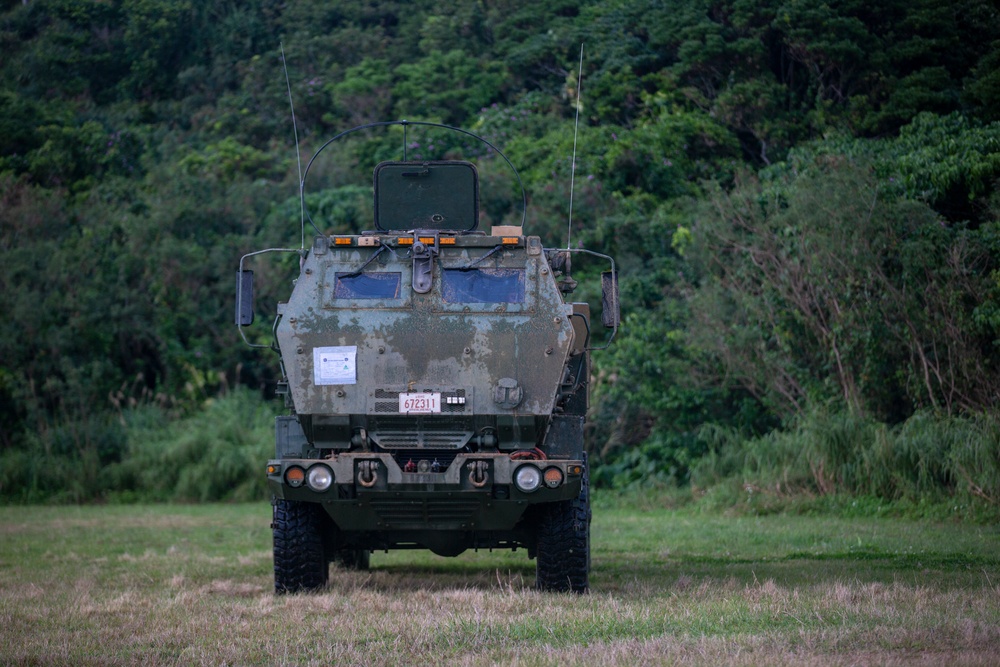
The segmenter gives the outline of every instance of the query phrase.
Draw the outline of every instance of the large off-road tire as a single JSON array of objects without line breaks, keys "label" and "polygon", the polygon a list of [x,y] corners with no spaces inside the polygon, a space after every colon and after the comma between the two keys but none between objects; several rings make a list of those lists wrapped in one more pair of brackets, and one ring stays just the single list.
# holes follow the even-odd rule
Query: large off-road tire
[{"label": "large off-road tire", "polygon": [[324,517],[322,508],[315,504],[275,499],[273,509],[273,541],[275,592],[281,594],[320,589],[327,584],[329,575],[328,560],[325,552],[323,536]]},{"label": "large off-road tire", "polygon": [[333,562],[344,569],[352,570],[365,571],[369,569],[370,563],[370,551],[365,549],[343,549],[334,553]]},{"label": "large off-road tire", "polygon": [[585,473],[580,495],[575,499],[541,506],[537,536],[536,567],[536,587],[542,591],[586,593],[589,589],[590,551],[590,532],[591,514],[588,477]]}]

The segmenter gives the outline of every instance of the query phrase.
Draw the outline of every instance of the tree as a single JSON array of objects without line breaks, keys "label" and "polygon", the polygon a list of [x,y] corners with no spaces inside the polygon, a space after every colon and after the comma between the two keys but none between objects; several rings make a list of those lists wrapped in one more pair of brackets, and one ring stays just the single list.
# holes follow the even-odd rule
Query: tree
[{"label": "tree", "polygon": [[974,326],[978,305],[992,292],[991,275],[996,262],[993,235],[946,225],[928,205],[898,197],[898,191],[863,165],[823,157],[804,172],[770,183],[750,178],[730,193],[716,191],[695,229],[694,261],[703,273],[691,306],[698,324],[692,328],[693,341],[720,361],[725,372],[784,417],[802,413],[810,404],[829,401],[853,413],[899,421],[921,406],[955,413],[982,410],[994,405],[1000,385],[992,380],[999,360],[991,345],[998,333]]}]

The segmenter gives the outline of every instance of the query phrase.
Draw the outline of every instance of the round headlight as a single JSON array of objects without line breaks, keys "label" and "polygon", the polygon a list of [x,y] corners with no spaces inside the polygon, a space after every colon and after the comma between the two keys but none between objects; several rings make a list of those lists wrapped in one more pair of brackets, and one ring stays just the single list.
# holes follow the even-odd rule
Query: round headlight
[{"label": "round headlight", "polygon": [[311,467],[308,472],[307,477],[307,483],[310,489],[314,491],[321,492],[326,491],[332,485],[334,478],[332,471],[327,466],[319,464]]},{"label": "round headlight", "polygon": [[539,488],[542,480],[542,475],[539,469],[532,465],[524,465],[515,471],[514,482],[517,488],[522,491],[528,493],[532,492]]}]

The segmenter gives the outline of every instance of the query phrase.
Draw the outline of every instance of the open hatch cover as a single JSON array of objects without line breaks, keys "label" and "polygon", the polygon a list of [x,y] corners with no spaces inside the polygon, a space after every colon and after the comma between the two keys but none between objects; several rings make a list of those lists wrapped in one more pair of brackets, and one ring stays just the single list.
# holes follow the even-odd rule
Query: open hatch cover
[{"label": "open hatch cover", "polygon": [[476,229],[478,222],[479,197],[478,192],[478,174],[474,164],[464,161],[440,161],[408,162],[390,161],[381,163],[374,169],[374,212],[376,230],[384,231],[435,230],[457,232],[467,232]]}]

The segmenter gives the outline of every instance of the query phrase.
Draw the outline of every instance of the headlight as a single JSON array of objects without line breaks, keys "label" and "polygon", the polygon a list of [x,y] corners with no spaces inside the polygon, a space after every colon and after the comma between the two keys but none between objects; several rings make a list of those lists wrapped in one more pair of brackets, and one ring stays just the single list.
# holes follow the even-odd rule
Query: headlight
[{"label": "headlight", "polygon": [[307,483],[310,489],[317,492],[323,492],[330,488],[333,482],[334,478],[332,470],[325,465],[319,464],[311,467],[308,472],[307,477]]},{"label": "headlight", "polygon": [[542,477],[540,470],[536,467],[532,465],[524,465],[515,471],[514,482],[517,488],[523,492],[529,493],[537,490],[541,483]]}]

